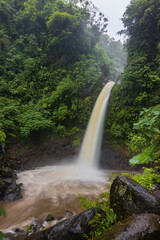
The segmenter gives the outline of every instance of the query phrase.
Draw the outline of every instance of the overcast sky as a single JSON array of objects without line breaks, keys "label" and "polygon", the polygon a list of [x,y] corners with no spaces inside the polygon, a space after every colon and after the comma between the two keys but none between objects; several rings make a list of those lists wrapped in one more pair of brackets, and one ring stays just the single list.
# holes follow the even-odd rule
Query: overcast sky
[{"label": "overcast sky", "polygon": [[127,5],[130,3],[130,0],[92,0],[92,1],[97,8],[103,13],[105,14],[105,15],[108,19],[108,27],[107,25],[108,35],[111,37],[115,38],[115,40],[119,40],[120,38],[123,42],[123,36],[116,35],[117,32],[123,29],[123,24],[121,20],[120,20],[122,17]]}]

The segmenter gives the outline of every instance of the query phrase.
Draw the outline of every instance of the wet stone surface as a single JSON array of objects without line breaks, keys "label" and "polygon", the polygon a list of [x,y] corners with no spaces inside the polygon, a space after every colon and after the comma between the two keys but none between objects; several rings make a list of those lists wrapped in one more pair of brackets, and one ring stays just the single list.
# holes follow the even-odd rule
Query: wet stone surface
[{"label": "wet stone surface", "polygon": [[86,234],[87,233],[90,231],[89,221],[94,218],[95,212],[95,208],[90,208],[92,209],[87,210],[60,223],[54,226],[42,231],[35,233],[34,233],[23,239],[28,240],[85,240],[84,233]]},{"label": "wet stone surface", "polygon": [[147,213],[145,212],[151,213],[160,214],[160,203],[158,199],[155,194],[156,193],[151,193],[148,189],[143,186],[139,184],[135,181],[126,177],[122,176],[118,176],[113,182],[111,186],[110,195],[110,203],[116,214],[118,219],[120,220],[132,215],[132,214]]},{"label": "wet stone surface", "polygon": [[154,214],[144,213],[146,214],[142,214],[131,216],[121,222],[114,225],[111,230],[108,231],[100,238],[98,240],[141,240],[160,240],[160,216]]},{"label": "wet stone surface", "polygon": [[0,201],[9,202],[10,202],[21,199],[22,197],[22,185],[20,184],[16,184],[17,176],[15,170],[21,169],[21,165],[18,163],[20,163],[18,159],[13,159],[9,156],[5,155],[7,156],[1,156],[0,161],[1,168],[0,169]]}]

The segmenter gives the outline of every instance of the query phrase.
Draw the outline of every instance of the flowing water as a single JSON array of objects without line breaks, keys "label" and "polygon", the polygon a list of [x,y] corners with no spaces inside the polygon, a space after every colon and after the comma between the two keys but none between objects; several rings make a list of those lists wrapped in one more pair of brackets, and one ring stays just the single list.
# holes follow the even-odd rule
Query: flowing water
[{"label": "flowing water", "polygon": [[3,204],[4,209],[6,210],[7,215],[5,218],[0,216],[0,230],[4,231],[13,230],[17,228],[25,229],[25,226],[30,224],[34,219],[45,219],[49,213],[52,213],[56,218],[65,216],[65,211],[67,210],[71,211],[76,214],[82,211],[80,207],[79,201],[77,199],[77,194],[82,194],[87,197],[91,199],[97,196],[102,192],[106,192],[109,188],[107,182],[107,175],[102,171],[95,170],[90,168],[84,168],[76,165],[58,166],[49,166],[32,170],[25,171],[18,174],[18,182],[23,184],[24,193],[23,195],[23,199],[15,202]]},{"label": "flowing water", "polygon": [[[15,202],[2,204],[7,214],[5,218],[0,216],[0,230],[3,231],[13,230],[16,228],[25,228],[26,225],[30,224],[33,219],[45,219],[48,214],[51,213],[56,217],[64,217],[66,209],[76,214],[82,211],[80,204],[77,199],[77,195],[81,194],[91,199],[108,190],[109,188],[107,174],[106,172],[95,169],[96,164],[95,162],[98,158],[100,151],[103,124],[105,115],[105,111],[109,97],[109,94],[114,84],[113,82],[109,82],[103,89],[97,101],[91,118],[88,127],[82,146],[82,150],[78,159],[78,163],[59,166],[48,166],[18,173],[18,183],[22,183],[24,191],[23,194],[23,199]],[[101,118],[98,121],[97,118]]]},{"label": "flowing water", "polygon": [[79,157],[79,161],[78,159],[80,165],[95,167],[97,168],[99,160],[102,140],[103,129],[105,117],[107,111],[107,107],[111,90],[115,83],[113,82],[108,82],[104,87],[101,92],[97,100],[93,110],[92,113],[84,138],[81,149]]}]

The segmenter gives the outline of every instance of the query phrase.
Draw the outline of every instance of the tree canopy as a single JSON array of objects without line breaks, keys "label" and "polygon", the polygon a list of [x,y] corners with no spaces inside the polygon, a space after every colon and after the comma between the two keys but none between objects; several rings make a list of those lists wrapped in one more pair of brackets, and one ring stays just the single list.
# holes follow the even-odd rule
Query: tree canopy
[{"label": "tree canopy", "polygon": [[106,34],[107,18],[100,12],[95,7],[91,2],[81,1],[53,0],[0,0],[0,134],[0,139],[3,143],[11,136],[24,140],[36,135],[46,132],[46,134],[67,136],[76,135],[80,129],[85,127],[89,117],[92,107],[97,95],[101,89],[103,80],[110,78],[111,73],[117,70],[112,68],[113,62],[109,55],[104,55],[99,42],[101,34]]}]

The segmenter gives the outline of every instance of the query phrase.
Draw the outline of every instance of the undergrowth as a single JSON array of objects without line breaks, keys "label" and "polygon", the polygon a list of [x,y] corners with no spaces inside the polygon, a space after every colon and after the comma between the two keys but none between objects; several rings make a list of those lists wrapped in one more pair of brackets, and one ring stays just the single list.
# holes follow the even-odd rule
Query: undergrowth
[{"label": "undergrowth", "polygon": [[[159,183],[160,183],[160,176],[156,171],[156,169],[143,167],[144,171],[142,174],[136,174],[136,175],[129,173],[125,173],[121,174],[123,175],[130,178],[134,180],[140,184],[144,186],[150,190],[153,188],[154,184]],[[158,166],[157,168],[159,168]]]},{"label": "undergrowth", "polygon": [[[99,196],[92,201],[91,201],[87,198],[81,195],[76,196],[81,203],[81,207],[86,210],[90,208],[95,207],[96,209],[96,213],[94,217],[89,223],[89,224],[91,227],[91,232],[87,235],[85,234],[86,239],[90,240],[94,240],[99,238],[104,232],[116,222],[116,216],[112,208],[109,207],[109,193],[106,192],[99,195]],[[102,209],[102,213],[101,211]]]}]

